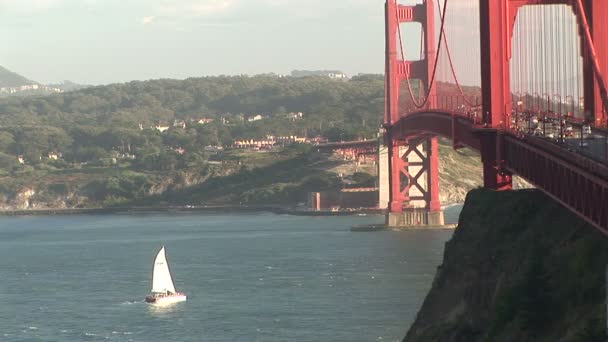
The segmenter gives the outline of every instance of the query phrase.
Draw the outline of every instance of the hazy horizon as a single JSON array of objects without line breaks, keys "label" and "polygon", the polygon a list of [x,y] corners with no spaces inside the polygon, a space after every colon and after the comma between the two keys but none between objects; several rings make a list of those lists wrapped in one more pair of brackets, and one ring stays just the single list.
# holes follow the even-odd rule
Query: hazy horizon
[{"label": "hazy horizon", "polygon": [[0,31],[5,39],[5,47],[0,55],[0,65],[35,81],[47,84],[69,80],[77,83],[93,85],[162,78],[184,79],[190,77],[271,73],[288,74],[293,70],[340,70],[350,75],[361,73],[384,73],[384,1],[350,0],[331,2],[320,0],[127,0],[0,0]]}]

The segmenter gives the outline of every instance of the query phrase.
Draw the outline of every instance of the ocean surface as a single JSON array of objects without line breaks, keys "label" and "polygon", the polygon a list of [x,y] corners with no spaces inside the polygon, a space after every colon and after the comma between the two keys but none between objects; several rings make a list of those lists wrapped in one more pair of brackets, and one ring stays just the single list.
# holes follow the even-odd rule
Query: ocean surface
[{"label": "ocean surface", "polygon": [[[383,222],[383,217],[303,217],[260,213],[236,215],[210,214],[5,217],[0,219],[0,341],[299,341],[399,341],[404,335],[430,287],[436,268],[441,262],[444,244],[453,235],[451,230],[363,232],[355,233],[349,230],[351,225]],[[150,289],[152,261],[161,244],[166,246],[170,266],[177,289],[188,294],[188,301],[161,309],[143,302]],[[459,208],[448,208],[448,220],[456,220]]]}]

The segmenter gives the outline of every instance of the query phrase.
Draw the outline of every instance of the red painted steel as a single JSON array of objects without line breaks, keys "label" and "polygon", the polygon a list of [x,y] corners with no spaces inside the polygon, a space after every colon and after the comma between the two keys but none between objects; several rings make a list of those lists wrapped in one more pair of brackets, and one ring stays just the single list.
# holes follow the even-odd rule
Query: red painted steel
[{"label": "red painted steel", "polygon": [[480,151],[482,158],[501,159],[500,172],[484,170],[484,177],[497,177],[483,180],[489,183],[494,183],[493,189],[505,190],[510,187],[512,174],[517,174],[581,217],[608,236],[608,166],[567,150],[558,145],[539,138],[518,136],[513,133],[475,125],[470,118],[460,114],[435,111],[426,111],[411,114],[402,117],[393,130],[397,137],[414,136],[418,134],[430,134],[443,136],[458,141],[462,144]]},{"label": "red painted steel", "polygon": [[[422,4],[414,6],[403,6],[398,4],[396,0],[388,0],[385,7],[386,19],[386,62],[385,117],[384,122],[387,129],[387,134],[389,153],[389,164],[390,212],[402,212],[411,200],[424,200],[426,204],[426,209],[432,212],[442,211],[439,196],[439,178],[438,143],[437,138],[431,138],[424,142],[426,149],[424,154],[415,147],[420,144],[420,139],[409,136],[405,139],[395,139],[394,125],[399,122],[401,115],[399,104],[400,87],[403,82],[407,81],[411,97],[411,90],[410,79],[420,80],[422,84],[428,91],[423,95],[425,99],[425,108],[436,108],[436,88],[432,85],[431,76],[434,70],[436,54],[434,25],[435,21],[435,9],[433,1],[429,0]],[[398,59],[399,51],[404,54],[401,45],[398,49],[397,42],[402,40],[399,24],[403,22],[419,22],[423,28],[425,58],[417,61],[408,61],[406,56],[402,56],[403,60]],[[410,196],[411,188],[416,188],[423,196]],[[420,171],[415,174],[410,174],[410,167],[420,167]],[[409,146],[403,155],[400,150],[400,146]],[[421,184],[424,174],[426,174],[426,184]],[[411,161],[411,159],[421,159],[420,163]]]},{"label": "red painted steel", "polygon": [[584,86],[585,100],[586,119],[599,127],[608,127],[608,92],[606,88],[606,81],[601,74],[608,71],[608,31],[605,20],[608,18],[608,1],[602,0],[587,0],[584,5],[581,0],[572,0],[579,22],[586,47],[583,51],[583,56],[585,60]]},{"label": "red painted steel", "polygon": [[[608,235],[608,165],[569,150],[565,146],[511,129],[514,96],[511,92],[510,76],[511,44],[518,11],[522,6],[565,4],[571,6],[578,19],[579,33],[584,36],[582,53],[584,61],[583,80],[585,91],[585,110],[596,127],[608,127],[608,96],[603,75],[608,71],[608,29],[604,19],[608,17],[608,0],[480,0],[480,17],[482,96],[481,109],[463,100],[462,88],[455,99],[450,95],[437,95],[435,87],[431,88],[430,105],[406,114],[399,111],[399,89],[401,82],[410,78],[418,78],[428,82],[435,56],[427,54],[427,60],[422,62],[397,61],[396,33],[399,21],[421,21],[422,13],[429,15],[433,2],[406,8],[397,4],[395,0],[387,0],[386,103],[385,124],[391,153],[391,211],[401,211],[405,202],[414,198],[408,197],[408,189],[421,186],[417,183],[420,175],[409,175],[407,167],[412,164],[406,156],[420,153],[411,147],[427,136],[442,136],[452,139],[455,147],[468,146],[480,151],[484,169],[484,186],[498,190],[509,190],[512,186],[512,175],[516,174],[531,182],[548,195]],[[546,110],[538,103],[535,115],[564,118],[561,112],[562,96],[548,94]],[[428,191],[421,199],[426,199],[430,211],[441,207],[432,198],[438,198],[437,173],[430,172]],[[415,164],[424,170],[437,168],[437,146],[430,141],[427,146],[430,156]],[[413,141],[404,156],[399,156],[398,146]],[[548,112],[550,103],[555,100],[559,103],[560,113]],[[404,187],[399,183],[404,175],[410,180]],[[432,25],[423,25],[423,29],[432,33]],[[428,38],[426,45],[429,50],[435,47]],[[448,52],[450,67],[455,67]],[[537,93],[531,99],[541,101]],[[523,100],[530,102],[530,94]],[[570,104],[575,102],[570,95]]]},{"label": "red painted steel", "polygon": [[[587,6],[583,6],[581,0],[480,0],[480,21],[482,84],[482,96],[483,100],[482,109],[483,120],[489,127],[508,130],[510,125],[510,116],[513,107],[510,80],[510,66],[513,30],[519,8],[528,5],[567,4],[575,7],[581,30],[586,38],[584,53],[587,62],[585,76],[585,106],[587,112],[594,116],[587,119],[599,125],[605,124],[606,116],[602,100],[607,100],[603,103],[608,107],[608,95],[606,94],[605,83],[600,71],[602,67],[608,68],[608,34],[604,23],[600,24],[597,19],[592,27],[594,35],[592,42],[589,25],[586,18],[582,13],[596,11],[595,18],[606,18],[608,14],[608,5],[606,0],[590,0],[586,1]],[[496,139],[484,137],[485,144],[493,144],[482,149],[484,168],[484,183],[486,187],[504,189],[510,189],[508,185],[500,186],[510,178],[503,177],[504,171],[501,165],[500,153],[492,152],[499,149]],[[594,42],[604,50],[599,53],[595,53]]]},{"label": "red painted steel", "polygon": [[[608,194],[608,177],[601,177],[575,162],[580,156],[563,149],[555,149],[547,142],[541,139],[533,138],[520,139],[507,134],[504,138],[504,151],[506,166],[508,170],[521,176],[536,186],[548,195],[593,225],[605,234],[608,234],[608,210],[607,206]],[[608,169],[606,165],[596,164],[597,169],[608,175]]]},{"label": "red painted steel", "polygon": [[439,196],[439,154],[438,139],[434,138],[430,140],[430,146],[428,150],[429,156],[427,157],[429,165],[429,172],[427,183],[427,196],[426,200],[428,204],[428,209],[432,212],[438,212],[442,211]]}]

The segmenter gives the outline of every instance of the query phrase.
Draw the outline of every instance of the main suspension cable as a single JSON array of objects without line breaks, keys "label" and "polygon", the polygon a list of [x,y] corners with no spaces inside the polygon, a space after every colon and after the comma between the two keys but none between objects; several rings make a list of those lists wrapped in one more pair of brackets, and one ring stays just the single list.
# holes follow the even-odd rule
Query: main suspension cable
[{"label": "main suspension cable", "polygon": [[[424,107],[427,104],[430,97],[431,90],[434,85],[438,62],[439,59],[438,56],[442,46],[443,34],[448,0],[444,0],[444,9],[441,18],[441,28],[437,51],[436,51],[433,71],[431,79],[429,82],[424,101],[420,105],[414,97],[409,75],[409,72],[406,77],[407,81],[409,94],[412,101],[415,107],[419,109]],[[401,54],[403,61],[406,62],[406,58],[403,46],[403,43],[400,24],[399,27],[398,32]],[[399,24],[398,12],[396,12],[397,22]],[[428,54],[428,51],[425,52]]]}]

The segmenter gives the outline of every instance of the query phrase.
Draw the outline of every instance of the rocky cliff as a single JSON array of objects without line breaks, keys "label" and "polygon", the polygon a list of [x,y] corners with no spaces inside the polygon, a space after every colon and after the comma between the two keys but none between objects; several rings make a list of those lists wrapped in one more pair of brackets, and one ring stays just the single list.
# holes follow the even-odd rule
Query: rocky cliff
[{"label": "rocky cliff", "polygon": [[404,341],[409,342],[447,341],[451,342],[500,341],[607,341],[604,333],[605,311],[605,273],[608,260],[608,239],[593,228],[537,190],[525,190],[501,193],[475,189],[469,193],[454,236],[446,245],[443,263],[438,269],[433,285]]},{"label": "rocky cliff", "polygon": [[[472,189],[483,186],[483,173],[480,153],[468,148],[463,148],[456,150],[451,146],[451,142],[441,138],[440,143],[439,165],[440,175],[440,199],[442,204],[447,205],[457,203],[463,203],[468,192]],[[514,176],[513,181],[513,185],[515,189],[520,189],[533,188],[533,186],[518,176]]]}]

